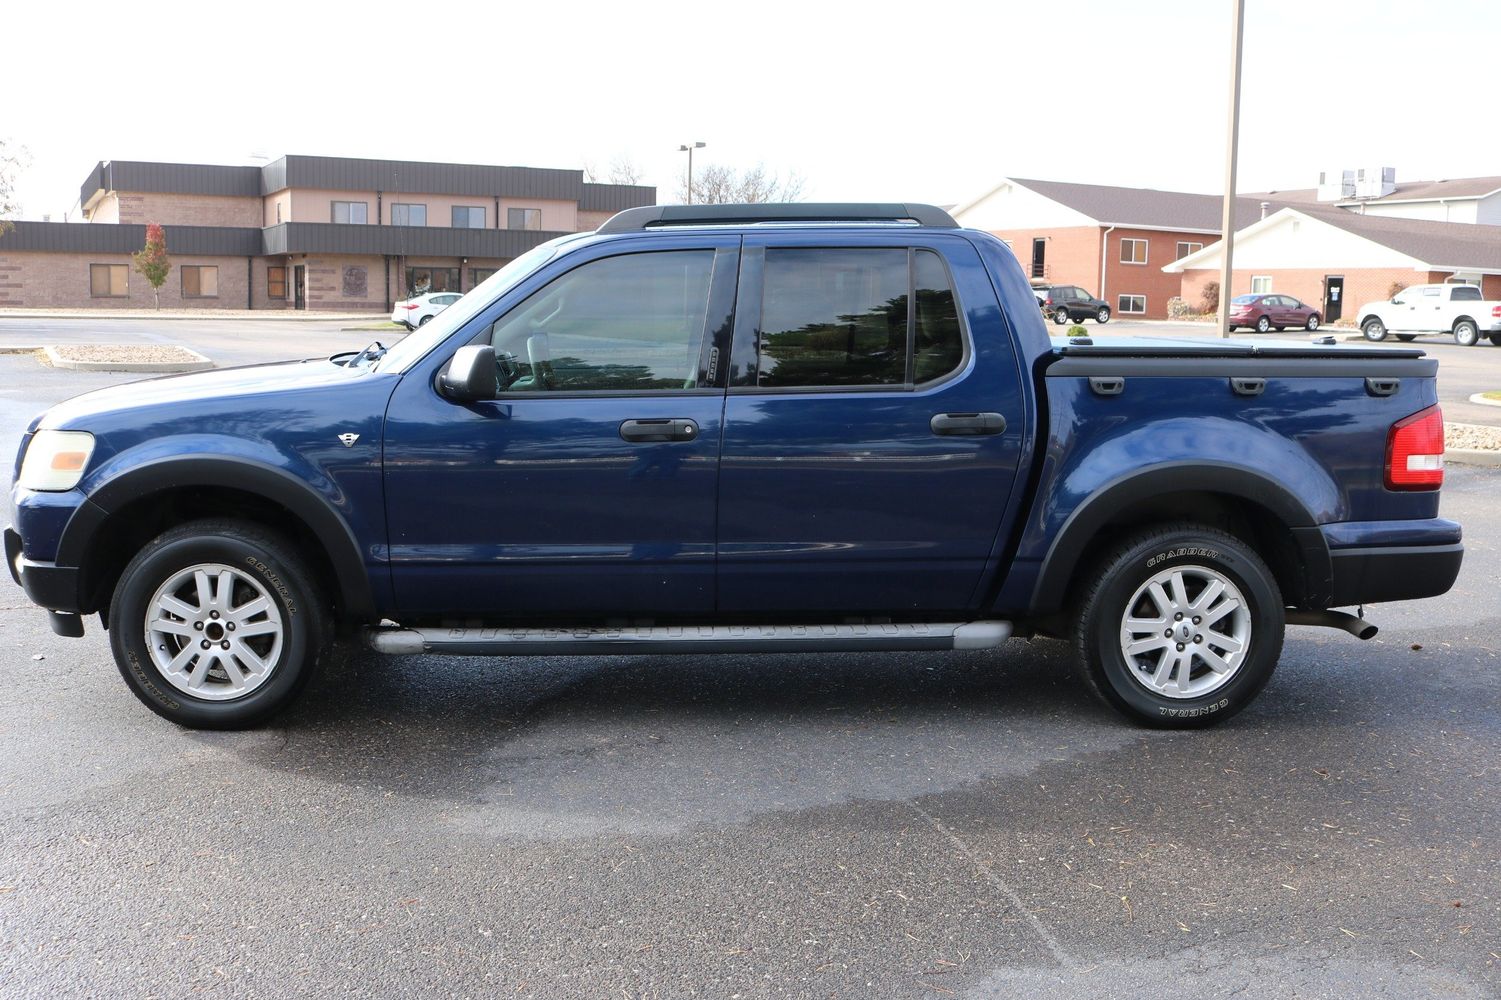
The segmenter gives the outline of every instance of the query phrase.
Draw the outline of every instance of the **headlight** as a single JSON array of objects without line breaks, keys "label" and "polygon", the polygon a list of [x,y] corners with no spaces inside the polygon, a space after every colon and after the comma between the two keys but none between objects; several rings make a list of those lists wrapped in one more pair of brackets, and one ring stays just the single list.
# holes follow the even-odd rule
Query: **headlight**
[{"label": "headlight", "polygon": [[36,432],[27,446],[17,484],[22,488],[37,491],[65,491],[73,489],[81,481],[94,447],[94,437],[87,432],[51,430],[41,430]]}]

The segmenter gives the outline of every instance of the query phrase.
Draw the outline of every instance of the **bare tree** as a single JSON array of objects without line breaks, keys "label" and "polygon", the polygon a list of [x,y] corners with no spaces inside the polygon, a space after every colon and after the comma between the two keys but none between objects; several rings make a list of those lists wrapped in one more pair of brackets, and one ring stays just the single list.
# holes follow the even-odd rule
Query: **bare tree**
[{"label": "bare tree", "polygon": [[9,219],[20,214],[21,206],[15,194],[16,176],[29,159],[27,150],[8,139],[0,138],[0,236],[14,227]]},{"label": "bare tree", "polygon": [[[742,171],[722,165],[710,164],[694,172],[691,202],[702,204],[789,202],[800,200],[804,183],[800,175],[791,172],[784,178],[759,164]],[[678,199],[686,202],[688,193],[686,180],[678,186]]]},{"label": "bare tree", "polygon": [[591,161],[585,163],[583,170],[585,181],[591,183],[606,183],[622,185],[637,185],[641,183],[643,173],[640,167],[624,153],[613,157],[607,168],[602,171]]}]

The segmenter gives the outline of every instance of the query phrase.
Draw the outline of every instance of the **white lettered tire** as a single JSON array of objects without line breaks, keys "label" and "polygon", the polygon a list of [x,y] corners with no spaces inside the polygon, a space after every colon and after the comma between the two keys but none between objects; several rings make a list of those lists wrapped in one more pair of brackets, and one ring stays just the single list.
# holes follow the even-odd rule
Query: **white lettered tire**
[{"label": "white lettered tire", "polygon": [[1079,598],[1074,638],[1088,679],[1107,702],[1136,723],[1163,728],[1195,728],[1223,721],[1245,708],[1270,679],[1281,653],[1285,620],[1282,597],[1274,576],[1253,549],[1232,535],[1210,527],[1176,523],[1140,531],[1103,555],[1086,578],[1089,582]]}]

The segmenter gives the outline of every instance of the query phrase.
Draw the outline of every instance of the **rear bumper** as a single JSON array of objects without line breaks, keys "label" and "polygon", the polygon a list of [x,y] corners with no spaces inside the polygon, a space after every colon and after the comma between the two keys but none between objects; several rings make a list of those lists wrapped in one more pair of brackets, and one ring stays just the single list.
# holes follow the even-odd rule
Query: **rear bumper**
[{"label": "rear bumper", "polygon": [[78,614],[82,609],[80,594],[80,569],[25,559],[22,550],[22,538],[12,527],[4,530],[4,545],[6,562],[13,580],[20,586],[32,602],[47,610]]},{"label": "rear bumper", "polygon": [[1464,552],[1459,524],[1445,519],[1434,518],[1416,521],[1349,523],[1324,526],[1324,534],[1330,545],[1329,554],[1332,568],[1331,607],[1425,598],[1441,595],[1451,589],[1460,571]]}]

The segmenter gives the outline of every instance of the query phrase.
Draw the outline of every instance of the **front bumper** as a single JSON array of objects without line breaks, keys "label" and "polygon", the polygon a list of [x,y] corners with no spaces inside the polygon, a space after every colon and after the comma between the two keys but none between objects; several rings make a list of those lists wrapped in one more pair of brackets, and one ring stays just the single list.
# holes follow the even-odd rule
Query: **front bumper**
[{"label": "front bumper", "polygon": [[1452,521],[1436,518],[1415,521],[1348,523],[1323,526],[1332,566],[1331,607],[1345,607],[1359,604],[1418,599],[1441,595],[1450,590],[1459,575],[1464,553],[1460,526]]},{"label": "front bumper", "polygon": [[4,545],[6,561],[12,577],[32,602],[47,610],[74,614],[83,611],[80,591],[81,573],[79,568],[26,559],[23,554],[22,538],[15,529],[7,527],[4,532]]}]

